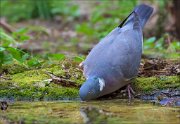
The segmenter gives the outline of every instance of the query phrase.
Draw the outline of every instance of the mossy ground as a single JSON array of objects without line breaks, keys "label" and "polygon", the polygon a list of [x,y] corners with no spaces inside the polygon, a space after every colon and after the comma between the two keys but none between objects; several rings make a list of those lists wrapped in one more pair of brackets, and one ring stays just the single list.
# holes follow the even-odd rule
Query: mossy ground
[{"label": "mossy ground", "polygon": [[[64,60],[62,61],[42,68],[34,69],[28,69],[21,65],[16,64],[16,65],[7,65],[2,68],[6,70],[6,74],[2,75],[0,81],[0,98],[14,98],[17,100],[54,100],[70,98],[76,98],[78,97],[79,89],[80,86],[84,81],[85,80],[82,73],[82,70],[78,68],[78,63],[74,62],[70,60]],[[133,82],[135,90],[141,93],[142,92],[149,92],[153,90],[159,89],[176,88],[180,88],[180,77],[178,76],[161,76],[155,77],[140,77],[136,78]],[[64,82],[58,82],[58,84],[54,82],[51,82],[51,77],[47,74],[50,73],[65,80]],[[71,82],[66,84],[66,80]]]},{"label": "mossy ground", "polygon": [[[78,95],[79,86],[80,86],[84,79],[81,71],[78,67],[76,63],[71,62],[71,65],[68,64],[70,60],[66,60],[66,61],[47,67],[38,69],[25,69],[22,65],[22,68],[19,67],[21,66],[13,66],[15,65],[9,66],[11,67],[15,67],[11,70],[7,65],[8,68],[6,69],[8,74],[2,75],[2,76],[0,80],[0,98],[8,97],[9,98],[13,97],[14,98],[18,100],[33,100],[35,99],[42,100],[46,99],[53,100],[68,98],[76,98]],[[64,85],[60,83],[65,83],[60,81],[58,85],[50,81],[52,79],[51,78],[48,74],[48,73],[52,73],[54,75],[62,78],[65,80],[71,81],[71,83],[74,83],[73,87],[64,86]],[[23,69],[20,71],[14,71],[14,70],[18,69]]]},{"label": "mossy ground", "polygon": [[136,91],[141,92],[139,93],[144,92],[150,92],[154,90],[158,90],[167,89],[169,88],[176,89],[180,88],[180,76],[163,76],[157,77],[153,76],[155,77],[141,77],[137,78],[134,80],[134,84]]}]

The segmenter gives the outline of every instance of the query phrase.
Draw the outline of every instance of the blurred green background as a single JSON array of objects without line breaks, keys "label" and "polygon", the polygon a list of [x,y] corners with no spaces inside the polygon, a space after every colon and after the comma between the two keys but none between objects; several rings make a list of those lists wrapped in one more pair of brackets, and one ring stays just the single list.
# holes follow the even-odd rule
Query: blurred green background
[{"label": "blurred green background", "polygon": [[144,29],[144,56],[148,57],[179,58],[180,49],[179,34],[178,21],[180,17],[177,17],[178,13],[178,7],[179,3],[178,0],[145,0],[147,1],[139,0],[110,0],[112,1],[104,0],[0,0],[0,67],[4,64],[11,64],[15,61],[23,64],[28,67],[37,67],[41,66],[45,63],[50,63],[55,60],[62,60],[67,57],[72,58],[76,61],[79,62],[83,60],[93,46],[97,43],[113,29],[117,26],[125,19],[137,4],[144,3],[154,7],[154,13]]}]

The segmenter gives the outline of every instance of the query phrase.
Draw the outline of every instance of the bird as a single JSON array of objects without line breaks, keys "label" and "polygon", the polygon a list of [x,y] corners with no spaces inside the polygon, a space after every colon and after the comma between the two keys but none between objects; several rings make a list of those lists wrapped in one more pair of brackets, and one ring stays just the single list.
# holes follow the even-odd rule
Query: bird
[{"label": "bird", "polygon": [[124,20],[120,25],[113,30],[106,36],[102,39],[100,41],[89,53],[84,61],[80,65],[83,69],[83,73],[86,79],[86,80],[81,86],[79,91],[79,95],[82,101],[94,100],[100,97],[111,93],[129,84],[130,84],[131,80],[137,76],[138,71],[140,64],[142,52],[143,42],[143,33],[142,31],[147,21],[150,17],[154,9],[150,6],[145,4],[140,4],[134,8],[132,12]]}]

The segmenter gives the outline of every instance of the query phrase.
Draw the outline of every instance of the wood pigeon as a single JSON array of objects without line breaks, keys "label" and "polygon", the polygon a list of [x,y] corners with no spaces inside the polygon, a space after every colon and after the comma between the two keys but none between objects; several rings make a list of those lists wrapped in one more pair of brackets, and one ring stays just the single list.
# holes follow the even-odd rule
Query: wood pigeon
[{"label": "wood pigeon", "polygon": [[130,83],[130,80],[137,75],[141,59],[142,50],[143,44],[143,35],[142,30],[153,11],[153,8],[144,4],[142,4],[137,6],[125,20],[117,27],[113,30],[105,37],[91,50],[89,54],[84,61],[79,65],[83,67],[83,73],[86,78],[86,80],[81,87],[79,93],[81,100],[90,100],[95,99],[99,97],[113,92]]}]

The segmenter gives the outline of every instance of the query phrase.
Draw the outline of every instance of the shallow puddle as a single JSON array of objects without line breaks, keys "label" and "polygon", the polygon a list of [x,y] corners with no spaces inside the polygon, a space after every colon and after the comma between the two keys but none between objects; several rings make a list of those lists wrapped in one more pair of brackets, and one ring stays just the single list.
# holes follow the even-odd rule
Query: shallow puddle
[{"label": "shallow puddle", "polygon": [[16,123],[35,123],[40,124],[38,123],[46,124],[44,123],[53,124],[79,124],[83,123],[90,124],[127,124],[127,123],[131,124],[135,123],[142,124],[160,124],[180,124],[180,107],[163,107],[140,101],[135,101],[130,104],[125,100],[104,100],[102,101],[81,102],[77,101],[68,101],[38,102],[16,102],[8,107],[7,111],[0,111],[0,123],[4,124],[13,122]]}]

